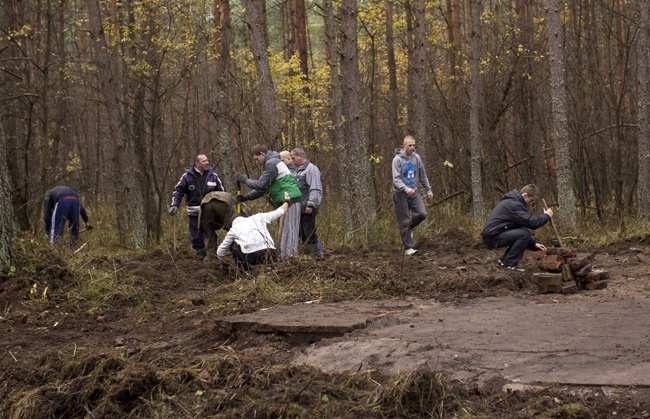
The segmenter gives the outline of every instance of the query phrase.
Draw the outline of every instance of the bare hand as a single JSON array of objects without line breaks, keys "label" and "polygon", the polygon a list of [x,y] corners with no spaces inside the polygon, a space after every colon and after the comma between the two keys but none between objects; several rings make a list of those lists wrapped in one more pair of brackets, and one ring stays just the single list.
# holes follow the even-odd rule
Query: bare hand
[{"label": "bare hand", "polygon": [[415,192],[416,191],[412,188],[406,188],[405,193],[409,196],[413,195]]},{"label": "bare hand", "polygon": [[312,214],[313,212],[313,208],[308,206],[308,207],[305,208],[305,213],[308,214]]},{"label": "bare hand", "polygon": [[432,191],[428,191],[427,193],[427,197],[430,201],[431,200],[433,199],[433,195]]},{"label": "bare hand", "polygon": [[546,246],[541,243],[536,243],[537,250],[538,249],[542,251],[546,251],[547,250]]},{"label": "bare hand", "polygon": [[544,214],[546,214],[550,216],[552,219],[553,215],[553,210],[550,208],[546,208],[548,209],[544,210]]}]

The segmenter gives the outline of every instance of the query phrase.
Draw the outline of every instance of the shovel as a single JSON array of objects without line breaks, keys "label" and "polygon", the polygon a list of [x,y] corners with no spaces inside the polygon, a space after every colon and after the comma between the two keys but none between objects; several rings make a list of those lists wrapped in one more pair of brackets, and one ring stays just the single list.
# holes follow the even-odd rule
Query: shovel
[{"label": "shovel", "polygon": [[[559,247],[563,247],[563,245],[560,237],[557,230],[556,226],[552,217],[551,218],[551,224],[554,231],[556,237],[558,241]],[[543,198],[542,201],[545,210],[549,208],[548,207],[545,200]]]},{"label": "shovel", "polygon": [[[241,187],[239,182],[236,182],[237,190],[237,192],[236,192],[238,196],[241,195]],[[241,202],[237,202],[236,208],[237,212],[241,213],[241,209],[242,205]]]}]

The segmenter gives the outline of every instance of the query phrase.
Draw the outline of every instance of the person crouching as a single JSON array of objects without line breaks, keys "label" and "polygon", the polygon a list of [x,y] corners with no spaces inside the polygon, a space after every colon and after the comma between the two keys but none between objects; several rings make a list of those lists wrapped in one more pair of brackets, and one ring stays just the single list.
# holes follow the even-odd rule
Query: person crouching
[{"label": "person crouching", "polygon": [[283,216],[289,207],[290,203],[286,201],[274,211],[263,213],[259,213],[248,217],[240,213],[233,215],[231,227],[217,250],[217,256],[223,263],[228,263],[227,255],[230,252],[240,271],[250,273],[252,266],[269,263],[276,258],[276,248],[272,237],[268,230],[267,225]]}]

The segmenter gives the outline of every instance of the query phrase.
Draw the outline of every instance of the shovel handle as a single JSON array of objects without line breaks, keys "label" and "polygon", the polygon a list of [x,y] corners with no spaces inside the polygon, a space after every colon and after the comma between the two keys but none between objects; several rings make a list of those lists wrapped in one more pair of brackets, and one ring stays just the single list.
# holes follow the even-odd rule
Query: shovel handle
[{"label": "shovel handle", "polygon": [[[241,195],[241,187],[239,182],[236,182],[237,190],[237,195]],[[236,208],[237,212],[241,213],[241,202],[238,202],[236,206]]]},{"label": "shovel handle", "polygon": [[[563,247],[563,245],[560,237],[557,230],[556,226],[552,217],[551,218],[551,224],[554,231],[556,237],[558,241],[559,247]],[[542,202],[545,210],[548,209],[545,199],[542,199]]]}]

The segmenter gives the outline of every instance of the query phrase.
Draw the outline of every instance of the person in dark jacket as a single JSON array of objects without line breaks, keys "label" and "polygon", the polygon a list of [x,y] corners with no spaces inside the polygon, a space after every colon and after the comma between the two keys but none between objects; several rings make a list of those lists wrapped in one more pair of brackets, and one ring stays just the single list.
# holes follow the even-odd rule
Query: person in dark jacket
[{"label": "person in dark jacket", "polygon": [[285,260],[297,254],[300,220],[300,201],[302,194],[294,177],[286,165],[280,158],[279,153],[270,150],[265,146],[259,144],[253,147],[252,156],[256,163],[262,167],[262,173],[257,180],[250,179],[243,173],[236,173],[236,181],[247,185],[252,190],[246,194],[237,195],[238,203],[259,198],[268,193],[269,199],[273,206],[277,208],[283,204],[285,191],[289,196],[292,204],[286,213],[280,240],[280,259]]},{"label": "person in dark jacket", "polygon": [[84,221],[88,230],[92,229],[86,210],[80,201],[79,196],[76,191],[67,186],[58,186],[47,192],[44,204],[44,216],[45,230],[48,235],[49,241],[53,246],[62,236],[67,221],[70,225],[70,243],[73,248],[79,239],[79,229],[80,225],[79,218],[81,217]]},{"label": "person in dark jacket", "polygon": [[547,248],[542,243],[538,242],[531,231],[539,228],[550,222],[553,216],[553,212],[551,208],[546,209],[542,215],[536,216],[530,215],[527,210],[527,205],[533,204],[540,194],[537,186],[530,184],[522,188],[521,191],[513,190],[505,194],[497,205],[488,216],[482,232],[482,238],[485,245],[489,248],[507,247],[506,251],[498,262],[499,266],[518,271],[525,271],[517,265],[527,250],[544,250]]},{"label": "person in dark jacket", "polygon": [[204,257],[207,255],[203,233],[198,224],[199,215],[201,202],[204,196],[213,191],[225,191],[223,184],[218,175],[209,164],[209,161],[206,155],[200,154],[195,157],[193,166],[186,168],[185,172],[180,179],[175,188],[169,214],[173,217],[177,212],[184,195],[186,199],[187,214],[189,218],[189,232],[192,245],[199,257]]}]

